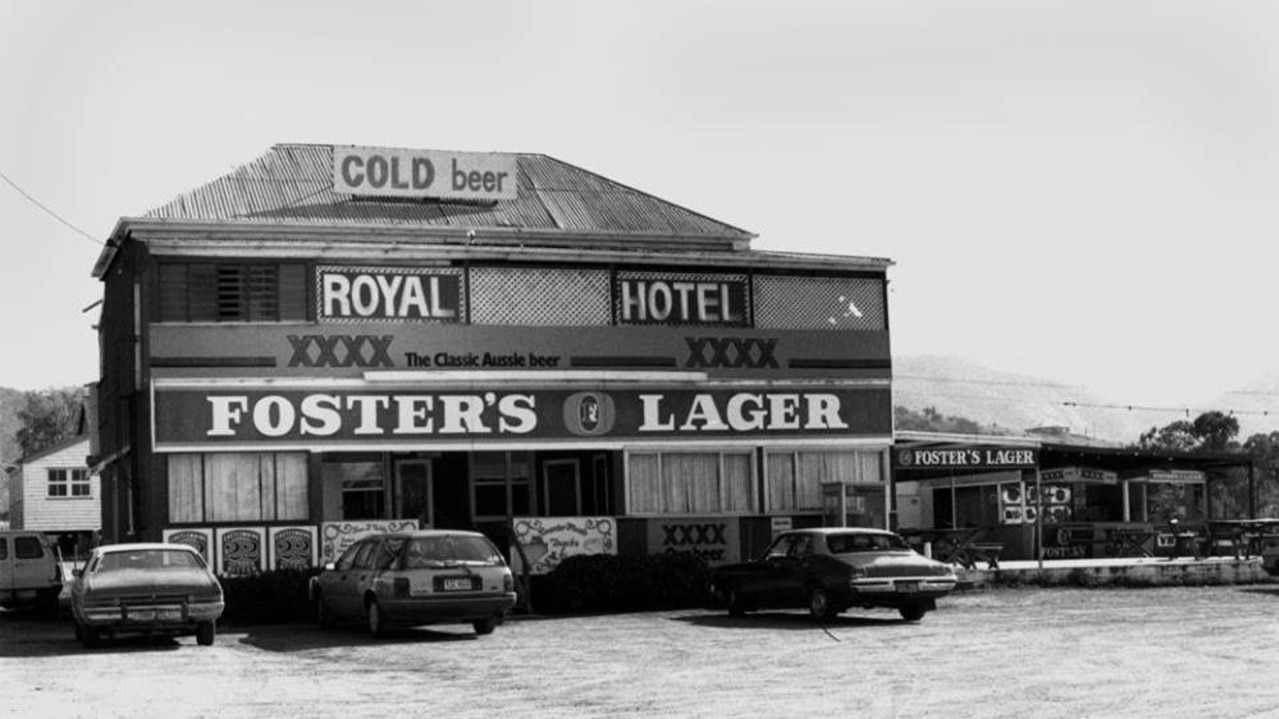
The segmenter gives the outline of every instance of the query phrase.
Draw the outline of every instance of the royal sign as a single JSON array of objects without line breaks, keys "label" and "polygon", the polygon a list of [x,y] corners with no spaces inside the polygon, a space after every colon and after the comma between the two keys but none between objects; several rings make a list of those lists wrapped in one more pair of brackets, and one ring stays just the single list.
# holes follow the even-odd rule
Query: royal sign
[{"label": "royal sign", "polygon": [[156,449],[172,451],[194,446],[288,443],[292,446],[329,446],[333,443],[410,443],[489,440],[570,439],[577,441],[656,438],[811,437],[887,436],[891,431],[891,410],[887,388],[829,389],[781,388],[699,391],[684,389],[576,391],[535,388],[492,391],[327,387],[322,389],[302,387],[205,388],[156,384],[154,424]]},{"label": "royal sign", "polygon": [[350,146],[337,146],[333,154],[333,185],[335,193],[359,196],[426,198],[463,200],[499,200],[516,198],[518,185],[517,157],[512,154],[460,152]]},{"label": "royal sign", "polygon": [[411,271],[400,268],[338,267],[317,267],[318,318],[323,321],[380,320],[434,321],[455,323],[461,321],[462,307],[461,274],[458,270]]}]

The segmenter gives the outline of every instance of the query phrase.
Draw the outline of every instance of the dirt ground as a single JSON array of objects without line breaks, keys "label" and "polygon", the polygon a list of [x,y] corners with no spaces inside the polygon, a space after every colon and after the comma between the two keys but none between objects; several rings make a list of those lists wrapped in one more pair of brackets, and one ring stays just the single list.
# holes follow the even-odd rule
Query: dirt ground
[{"label": "dirt ground", "polygon": [[490,636],[477,638],[462,626],[400,631],[387,640],[372,640],[357,629],[324,632],[309,624],[224,629],[213,648],[197,647],[193,639],[143,641],[132,638],[89,652],[73,641],[71,624],[17,613],[0,614],[0,717],[360,717],[364,716],[521,717],[789,717],[802,716],[921,717],[1156,717],[1164,719],[1279,716],[1279,585],[1133,590],[1003,589],[953,594],[920,623],[905,623],[886,610],[852,612],[823,627],[799,613],[765,613],[734,620],[719,612],[696,610],[569,618],[514,617]]}]

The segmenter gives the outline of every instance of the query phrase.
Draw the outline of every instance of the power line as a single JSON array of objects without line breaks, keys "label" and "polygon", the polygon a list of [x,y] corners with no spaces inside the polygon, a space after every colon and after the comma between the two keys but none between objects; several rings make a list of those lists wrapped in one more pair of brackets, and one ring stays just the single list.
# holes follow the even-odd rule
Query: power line
[{"label": "power line", "polygon": [[0,172],[0,177],[24,198],[48,214],[60,223],[98,245],[103,245],[104,243],[63,218],[51,209],[32,196],[1,171]]}]

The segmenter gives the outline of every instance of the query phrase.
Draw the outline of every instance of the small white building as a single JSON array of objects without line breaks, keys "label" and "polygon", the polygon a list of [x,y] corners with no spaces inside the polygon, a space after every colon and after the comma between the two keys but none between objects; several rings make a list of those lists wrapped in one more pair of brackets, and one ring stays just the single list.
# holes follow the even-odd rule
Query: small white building
[{"label": "small white building", "polygon": [[91,472],[87,462],[90,446],[89,437],[83,435],[65,441],[36,454],[23,458],[17,469],[9,473],[10,491],[10,521],[12,529],[37,530],[57,539],[66,556],[76,551],[85,552],[92,546],[93,534],[101,529],[101,489],[99,476]]}]

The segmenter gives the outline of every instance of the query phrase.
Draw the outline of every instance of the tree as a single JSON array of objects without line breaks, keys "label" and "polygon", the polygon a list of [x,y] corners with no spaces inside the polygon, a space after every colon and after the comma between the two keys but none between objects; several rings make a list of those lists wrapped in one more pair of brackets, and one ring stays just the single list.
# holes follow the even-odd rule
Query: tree
[{"label": "tree", "polygon": [[900,430],[939,432],[967,434],[983,434],[981,426],[976,422],[962,417],[952,416],[945,416],[938,412],[934,406],[926,407],[919,413],[902,406],[896,406],[894,410],[895,420],[895,427]]},{"label": "tree", "polygon": [[75,435],[77,417],[88,393],[83,387],[66,387],[27,392],[24,397],[25,403],[18,413],[18,418],[21,425],[17,432],[17,440],[24,456],[29,456],[55,445]]},{"label": "tree", "polygon": [[1268,434],[1254,434],[1243,443],[1243,449],[1251,455],[1256,472],[1257,516],[1266,517],[1279,517],[1279,431],[1272,431]]},{"label": "tree", "polygon": [[[1139,449],[1185,452],[1223,452],[1240,451],[1240,445],[1234,439],[1239,430],[1238,419],[1215,410],[1201,414],[1192,421],[1179,420],[1159,428],[1152,428],[1140,436],[1137,445]],[[1248,479],[1246,470],[1232,468],[1216,470],[1218,479],[1213,486],[1213,500],[1218,508],[1215,516],[1238,516],[1246,514],[1248,506]],[[1181,503],[1180,493],[1184,493],[1185,488],[1165,485],[1157,490],[1158,494],[1151,496],[1151,505],[1157,507],[1163,504],[1177,505]]]},{"label": "tree", "polygon": [[1152,450],[1192,451],[1198,443],[1192,423],[1185,421],[1177,421],[1160,428],[1151,428],[1139,437],[1137,447],[1141,449]]}]

